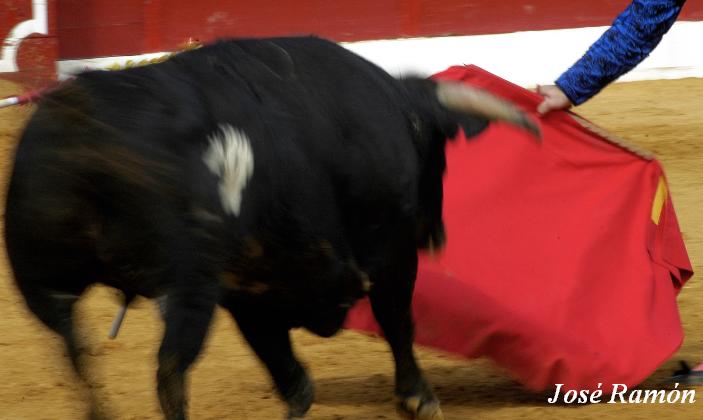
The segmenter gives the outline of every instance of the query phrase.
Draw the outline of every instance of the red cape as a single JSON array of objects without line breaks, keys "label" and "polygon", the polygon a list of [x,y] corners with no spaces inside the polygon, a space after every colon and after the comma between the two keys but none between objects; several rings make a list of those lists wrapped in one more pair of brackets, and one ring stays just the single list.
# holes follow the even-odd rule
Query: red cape
[{"label": "red cape", "polygon": [[[636,385],[646,378],[681,345],[683,334],[675,298],[692,271],[660,164],[626,150],[576,121],[570,112],[554,112],[542,119],[533,114],[542,97],[473,66],[451,68],[434,77],[476,85],[514,102],[538,120],[544,135],[542,145],[514,127],[494,123],[478,137],[467,142],[462,135],[447,146],[448,171],[444,183],[444,217],[448,240],[445,250],[435,258],[422,255],[413,302],[417,343],[471,358],[486,356],[497,362],[528,388],[537,391],[562,384],[571,389],[595,389],[598,383]],[[346,323],[349,328],[379,333],[366,299],[353,308]]]}]

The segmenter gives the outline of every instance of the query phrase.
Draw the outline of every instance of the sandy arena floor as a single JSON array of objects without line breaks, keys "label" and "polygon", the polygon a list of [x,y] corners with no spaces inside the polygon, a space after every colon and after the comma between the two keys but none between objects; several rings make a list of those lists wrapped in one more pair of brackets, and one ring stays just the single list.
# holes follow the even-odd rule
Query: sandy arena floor
[{"label": "sandy arena floor", "polygon": [[[703,273],[703,101],[703,78],[672,81],[643,82],[614,85],[578,111],[600,125],[656,153],[666,169],[682,229],[696,272]],[[0,419],[78,419],[86,414],[82,389],[74,379],[62,354],[61,342],[29,315],[12,283],[4,251],[0,256]],[[553,407],[545,403],[545,396],[528,393],[487,360],[458,360],[434,351],[419,348],[421,363],[441,399],[446,419],[584,419],[599,418],[656,419],[664,417],[694,419],[703,417],[703,388],[698,388],[698,403],[690,405],[628,405],[604,404],[576,407]],[[111,342],[105,337],[119,305],[110,290],[95,288],[81,303],[82,327],[91,344],[90,359],[96,380],[116,419],[156,419],[160,417],[155,391],[155,362],[161,326],[152,303],[141,300],[129,312],[118,341]],[[345,331],[333,339],[323,340],[301,331],[294,333],[297,352],[308,366],[317,383],[317,398],[308,418],[332,420],[397,419],[392,402],[392,367],[390,354],[384,341]],[[220,311],[216,317],[205,352],[192,371],[190,412],[193,419],[280,419],[284,411],[264,371],[240,337],[232,321]],[[703,285],[696,276],[678,297],[687,340],[679,353],[654,374],[642,387],[656,390],[658,381],[673,372],[677,360],[703,361]],[[3,197],[12,151],[18,133],[32,109],[16,107],[0,111],[0,181]],[[0,97],[20,91],[17,87],[0,80]]]}]

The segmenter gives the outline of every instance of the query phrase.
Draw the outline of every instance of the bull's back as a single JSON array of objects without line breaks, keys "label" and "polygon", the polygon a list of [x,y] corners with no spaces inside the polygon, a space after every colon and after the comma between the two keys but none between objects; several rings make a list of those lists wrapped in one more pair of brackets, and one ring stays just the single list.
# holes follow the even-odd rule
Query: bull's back
[{"label": "bull's back", "polygon": [[214,108],[230,109],[233,122],[245,124],[252,119],[262,120],[271,127],[286,127],[299,147],[319,160],[325,160],[332,156],[343,166],[354,166],[342,161],[345,156],[340,151],[348,153],[350,157],[365,161],[356,166],[377,165],[401,175],[412,163],[404,158],[414,155],[406,115],[412,111],[410,102],[398,81],[374,64],[332,42],[314,37],[283,38],[227,40],[176,56],[173,60],[174,67],[191,69],[194,78],[203,86],[203,93]]},{"label": "bull's back", "polygon": [[[301,131],[295,140],[306,156],[312,156],[311,165],[325,164],[325,177],[340,181],[334,187],[337,192],[344,191],[342,208],[350,212],[365,213],[376,221],[379,214],[400,211],[410,214],[414,211],[418,166],[417,155],[407,117],[414,112],[413,105],[398,81],[376,65],[332,42],[313,37],[228,41],[254,61],[260,61],[274,71],[259,71],[266,79],[259,84],[263,90],[272,89],[271,95],[287,101],[281,104],[294,118],[296,129]],[[227,47],[229,42],[223,42],[222,46]]]}]

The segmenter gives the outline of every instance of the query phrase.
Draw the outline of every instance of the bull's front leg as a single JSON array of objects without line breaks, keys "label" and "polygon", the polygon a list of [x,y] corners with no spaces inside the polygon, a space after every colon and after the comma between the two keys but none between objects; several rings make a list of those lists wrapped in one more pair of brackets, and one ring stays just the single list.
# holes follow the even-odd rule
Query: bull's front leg
[{"label": "bull's front leg", "polygon": [[288,328],[265,310],[256,309],[245,302],[225,298],[219,303],[230,312],[237,323],[242,334],[254,351],[264,364],[271,375],[278,392],[285,401],[288,407],[286,419],[290,420],[303,418],[313,403],[314,397],[314,386],[305,369],[296,358],[293,352]]},{"label": "bull's front leg", "polygon": [[183,420],[187,419],[186,374],[189,368],[199,353],[207,333],[217,299],[217,286],[215,282],[202,282],[199,286],[183,287],[178,290],[170,291],[164,302],[163,309],[163,315],[165,323],[165,332],[158,356],[157,384],[158,396],[162,410],[166,419],[171,420]]},{"label": "bull's front leg", "polygon": [[414,326],[411,309],[411,303],[418,261],[417,252],[410,241],[403,245],[404,249],[388,259],[381,270],[372,279],[373,285],[370,295],[373,312],[392,350],[395,362],[395,392],[399,400],[398,407],[406,414],[420,420],[440,420],[444,418],[438,400],[422,374],[416,360],[413,350]]}]

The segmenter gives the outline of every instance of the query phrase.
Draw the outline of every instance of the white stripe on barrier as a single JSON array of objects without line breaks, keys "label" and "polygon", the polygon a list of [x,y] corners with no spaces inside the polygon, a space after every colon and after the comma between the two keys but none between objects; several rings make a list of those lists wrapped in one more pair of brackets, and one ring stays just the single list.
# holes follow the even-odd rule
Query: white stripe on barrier
[{"label": "white stripe on barrier", "polygon": [[[374,62],[394,75],[411,74],[425,76],[441,71],[452,65],[475,64],[497,75],[522,86],[533,86],[537,84],[549,84],[574,63],[608,27],[592,27],[587,28],[518,32],[505,34],[384,40],[344,43],[347,48]],[[703,57],[696,42],[703,39],[703,21],[690,22],[682,21],[676,23],[652,55],[634,70],[623,77],[621,81],[695,77],[703,77]],[[87,68],[102,68],[116,64],[123,64],[130,60],[135,62],[160,56],[166,53],[155,53],[128,57],[111,57],[81,60],[65,60],[58,63],[59,78],[65,78]]]}]

